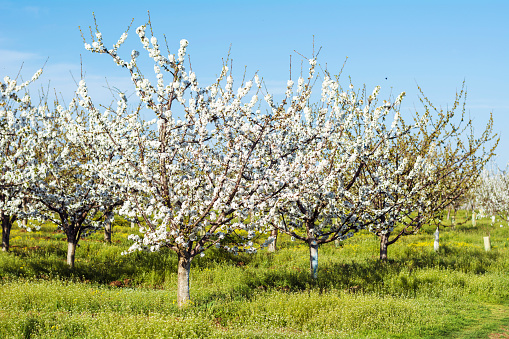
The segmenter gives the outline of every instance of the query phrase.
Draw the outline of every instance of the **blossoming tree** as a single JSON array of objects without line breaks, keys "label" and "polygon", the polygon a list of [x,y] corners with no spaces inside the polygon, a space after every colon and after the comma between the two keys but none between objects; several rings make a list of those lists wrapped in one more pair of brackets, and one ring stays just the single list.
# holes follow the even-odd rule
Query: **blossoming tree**
[{"label": "blossoming tree", "polygon": [[505,219],[509,220],[509,177],[506,171],[500,171],[502,170],[491,168],[493,169],[485,169],[480,176],[477,181],[473,191],[475,196],[477,206],[479,207],[483,214],[495,216],[498,215]]},{"label": "blossoming tree", "polygon": [[[393,211],[396,224],[391,227],[378,225],[369,229],[380,238],[380,260],[387,260],[387,247],[398,241],[401,237],[417,233],[425,225],[442,219],[443,210],[467,193],[472,187],[487,161],[492,157],[498,142],[492,130],[493,124],[491,117],[480,136],[475,137],[471,120],[465,119],[465,101],[463,101],[462,111],[457,114],[465,94],[463,88],[456,96],[453,106],[447,110],[437,109],[422,92],[421,101],[425,109],[422,116],[416,115],[416,121],[421,121],[418,129],[413,129],[392,141],[392,148],[386,160],[387,168],[394,167],[402,168],[393,177],[398,189],[385,196],[383,200],[392,199],[398,206]],[[428,156],[430,165],[426,171],[410,175],[417,160]],[[378,160],[370,164],[377,168]]]},{"label": "blossoming tree", "polygon": [[[274,145],[287,149],[296,149],[293,155],[280,158],[279,170],[294,179],[288,180],[282,193],[272,198],[271,203],[277,209],[270,226],[308,244],[310,253],[310,271],[313,278],[317,277],[319,245],[352,237],[356,231],[370,227],[384,227],[391,230],[397,220],[395,213],[404,202],[408,202],[418,192],[419,186],[407,191],[403,199],[393,199],[395,193],[403,188],[398,186],[397,178],[402,175],[402,166],[394,166],[387,161],[392,150],[392,141],[407,133],[411,126],[402,129],[398,107],[405,93],[403,93],[393,102],[384,101],[380,106],[376,104],[380,88],[376,87],[370,96],[359,96],[352,84],[349,91],[341,91],[339,82],[332,80],[325,71],[319,105],[312,105],[307,101],[300,102],[300,106],[291,106],[287,112],[293,115],[293,121],[287,125],[281,126],[278,134],[274,134]],[[311,60],[310,72],[307,80],[300,77],[295,97],[292,91],[293,83],[289,82],[285,101],[300,97],[302,93],[310,93],[315,61]],[[426,158],[422,157],[410,166],[412,171],[404,175],[411,176],[427,171]],[[392,119],[392,125],[386,125]]]},{"label": "blossoming tree", "polygon": [[[105,47],[101,33],[97,31],[91,44],[85,43],[85,47],[93,52],[109,54],[117,64],[126,68],[130,75],[141,105],[134,113],[127,112],[127,98],[122,92],[116,109],[100,112],[86,92],[86,83],[81,82],[82,105],[96,121],[96,134],[109,136],[104,142],[116,150],[115,161],[104,167],[103,176],[108,181],[123,186],[128,194],[120,213],[131,219],[142,219],[139,225],[144,237],[130,236],[134,243],[127,252],[142,250],[155,251],[165,246],[175,252],[178,258],[178,304],[182,306],[190,299],[189,276],[192,259],[214,245],[235,252],[241,248],[249,252],[257,250],[249,239],[274,216],[275,210],[268,202],[270,198],[279,194],[291,178],[278,167],[280,158],[294,155],[297,149],[291,148],[285,150],[273,135],[280,125],[288,125],[296,116],[275,105],[270,95],[265,95],[265,104],[258,98],[263,93],[261,81],[256,74],[251,80],[244,82],[234,91],[233,76],[225,65],[213,85],[201,88],[194,72],[187,69],[186,56],[187,41],[182,39],[177,53],[163,56],[156,37],[147,37],[145,24],[136,30],[142,44],[154,62],[156,85],[141,73],[137,63],[139,52],[133,51],[128,61],[121,58],[116,51],[128,36],[126,31],[111,50]],[[224,236],[234,233],[240,235],[245,240],[237,246],[223,245]],[[300,105],[307,100],[309,93],[303,91],[290,106]],[[154,120],[144,121],[142,115],[152,114]],[[261,105],[266,105],[267,111],[262,114]],[[270,159],[265,154],[273,149]]]},{"label": "blossoming tree", "polygon": [[2,251],[9,251],[10,232],[12,225],[24,211],[23,206],[29,184],[34,177],[35,139],[30,132],[33,114],[38,108],[32,104],[27,86],[41,75],[42,69],[34,74],[31,80],[21,83],[6,76],[0,83],[0,198],[0,214],[2,226]]},{"label": "blossoming tree", "polygon": [[[67,109],[56,102],[54,109],[44,106],[39,107],[39,112],[36,116],[32,132],[37,141],[37,169],[38,175],[32,182],[30,186],[30,199],[35,203],[30,205],[30,214],[44,220],[49,220],[56,224],[66,235],[68,244],[67,257],[67,264],[72,268],[74,267],[76,247],[80,239],[101,228],[114,216],[111,212],[112,207],[120,205],[124,196],[120,186],[105,182],[99,174],[107,164],[113,160],[113,152],[100,143],[100,136],[95,135],[90,125],[93,121],[79,109],[79,100],[74,98]],[[96,219],[98,211],[106,214],[106,218],[101,220]]]}]

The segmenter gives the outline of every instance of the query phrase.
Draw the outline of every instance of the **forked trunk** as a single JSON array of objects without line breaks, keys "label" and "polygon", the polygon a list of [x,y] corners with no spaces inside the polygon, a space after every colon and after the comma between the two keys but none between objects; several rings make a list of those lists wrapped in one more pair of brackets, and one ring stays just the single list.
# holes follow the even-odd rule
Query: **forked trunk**
[{"label": "forked trunk", "polygon": [[5,214],[2,211],[1,215],[2,231],[2,251],[6,251],[5,252],[9,251],[9,247],[10,233],[12,225],[11,221],[10,216]]},{"label": "forked trunk", "polygon": [[112,229],[112,224],[111,222],[107,222],[104,227],[104,241],[108,243],[111,243]]},{"label": "forked trunk", "polygon": [[191,262],[191,256],[178,254],[178,271],[177,294],[177,302],[179,307],[183,306],[190,301],[190,287],[189,283]]},{"label": "forked trunk", "polygon": [[310,272],[312,279],[317,279],[318,259],[318,245],[315,239],[311,239],[309,242],[310,258]]},{"label": "forked trunk", "polygon": [[274,239],[272,243],[270,243],[267,249],[268,252],[276,252],[277,248],[277,243],[278,231],[277,229],[273,229],[271,232],[271,237],[275,238]]},{"label": "forked trunk", "polygon": [[72,270],[74,267],[75,257],[76,245],[76,241],[74,240],[68,240],[67,260],[67,263]]},{"label": "forked trunk", "polygon": [[380,237],[380,260],[383,261],[387,261],[388,257],[388,254],[387,254],[389,243],[388,245],[390,233],[385,233],[387,234],[381,234]]}]

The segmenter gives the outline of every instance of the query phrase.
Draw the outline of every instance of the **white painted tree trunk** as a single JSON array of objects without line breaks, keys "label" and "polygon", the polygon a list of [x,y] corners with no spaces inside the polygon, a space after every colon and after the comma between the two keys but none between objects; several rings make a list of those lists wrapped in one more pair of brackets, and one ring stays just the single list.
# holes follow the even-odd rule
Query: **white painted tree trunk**
[{"label": "white painted tree trunk", "polygon": [[135,226],[135,224],[132,220],[131,222],[131,228],[134,228]]},{"label": "white painted tree trunk", "polygon": [[72,270],[74,267],[75,255],[76,247],[76,243],[73,241],[68,241],[67,261],[67,263],[70,267]]},{"label": "white painted tree trunk", "polygon": [[277,229],[273,229],[271,232],[271,237],[275,238],[274,239],[273,242],[268,245],[267,251],[270,252],[276,252],[277,248],[277,243],[278,231]]},{"label": "white painted tree trunk", "polygon": [[178,254],[178,270],[177,293],[177,302],[179,307],[184,306],[190,299],[190,284],[189,286],[190,278],[190,274],[191,258],[184,255]]},{"label": "white painted tree trunk", "polygon": [[439,227],[437,227],[436,232],[434,234],[434,251],[437,252],[439,251]]},{"label": "white painted tree trunk", "polygon": [[381,234],[380,237],[380,260],[382,261],[386,261],[388,258],[388,253],[387,255],[388,249],[388,244],[390,233],[385,233],[387,234]]},{"label": "white painted tree trunk", "polygon": [[317,279],[318,259],[318,245],[316,241],[317,240],[311,240],[309,244],[310,256],[310,270],[311,276],[313,279]]},{"label": "white painted tree trunk", "polygon": [[476,224],[476,215],[475,210],[472,215],[472,224],[475,228]]},{"label": "white painted tree trunk", "polygon": [[339,248],[340,246],[340,240],[338,239],[337,238],[334,242],[336,248]]},{"label": "white painted tree trunk", "polygon": [[[24,198],[22,203],[23,205],[23,211],[26,212],[27,210],[27,203],[28,203],[26,198]],[[25,217],[22,221],[22,226],[26,229],[28,226],[28,219],[26,218]]]}]

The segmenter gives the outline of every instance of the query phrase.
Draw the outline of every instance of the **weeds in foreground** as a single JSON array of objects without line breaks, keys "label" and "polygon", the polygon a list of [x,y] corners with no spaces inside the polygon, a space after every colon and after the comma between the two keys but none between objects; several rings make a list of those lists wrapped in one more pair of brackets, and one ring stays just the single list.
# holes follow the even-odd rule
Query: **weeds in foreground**
[{"label": "weeds in foreground", "polygon": [[65,239],[49,225],[43,225],[41,232],[29,233],[13,229],[12,252],[0,254],[0,337],[10,338],[55,337],[65,338],[144,337],[168,338],[239,337],[259,338],[374,337],[449,337],[465,331],[481,336],[509,323],[509,257],[509,229],[506,224],[492,232],[492,251],[486,253],[482,247],[483,226],[473,227],[467,224],[442,231],[440,252],[432,251],[431,235],[426,233],[404,239],[390,248],[388,263],[378,261],[377,240],[369,233],[358,234],[337,248],[333,244],[320,248],[319,280],[313,281],[309,275],[307,248],[282,236],[278,252],[235,256],[217,249],[194,261],[191,276],[192,304],[179,310],[176,305],[176,259],[170,251],[119,256],[128,245],[127,236],[134,230],[128,227],[115,227],[114,244],[103,243],[100,233],[82,241],[77,251],[76,269],[70,270],[65,263]]}]

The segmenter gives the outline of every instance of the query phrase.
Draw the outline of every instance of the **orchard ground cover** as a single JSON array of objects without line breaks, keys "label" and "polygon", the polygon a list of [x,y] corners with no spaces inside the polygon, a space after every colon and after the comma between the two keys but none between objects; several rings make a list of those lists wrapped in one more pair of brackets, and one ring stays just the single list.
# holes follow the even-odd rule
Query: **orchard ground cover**
[{"label": "orchard ground cover", "polygon": [[[240,254],[236,255],[215,249],[202,258],[194,258],[191,276],[192,300],[186,307],[178,308],[176,301],[177,291],[175,286],[177,257],[173,252],[135,253],[125,256],[119,254],[131,245],[126,236],[137,230],[117,220],[111,245],[105,244],[100,233],[83,240],[77,250],[76,267],[71,270],[64,260],[67,247],[65,235],[49,224],[42,225],[41,231],[29,233],[16,227],[12,230],[11,252],[0,254],[0,338],[134,338],[143,337],[166,338],[256,338],[409,337],[502,337],[509,326],[509,227],[505,221],[482,219],[473,227],[468,214],[461,210],[456,217],[456,227],[441,228],[439,253],[433,251],[433,228],[426,228],[418,235],[405,238],[389,249],[389,262],[378,261],[378,239],[372,234],[362,232],[343,242],[339,248],[332,244],[323,245],[320,251],[318,278],[315,282],[309,275],[308,247],[280,235],[277,253]],[[490,230],[492,250],[485,253],[482,237]]]}]

